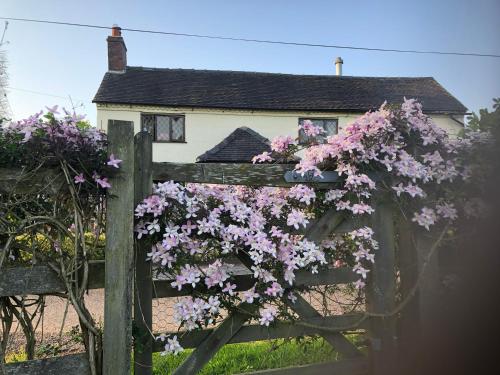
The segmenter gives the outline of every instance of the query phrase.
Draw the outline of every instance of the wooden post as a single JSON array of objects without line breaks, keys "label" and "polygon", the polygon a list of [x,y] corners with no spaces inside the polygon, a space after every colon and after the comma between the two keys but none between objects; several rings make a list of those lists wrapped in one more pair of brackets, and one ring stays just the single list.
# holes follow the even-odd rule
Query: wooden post
[{"label": "wooden post", "polygon": [[[147,253],[151,250],[142,244],[136,241],[135,248],[135,271],[134,316],[134,373],[138,375],[152,375],[152,347],[153,341],[152,334],[152,298],[153,286],[151,262],[146,260]],[[143,199],[152,193],[152,137],[148,132],[142,131],[135,136],[135,194],[134,201],[135,205],[139,204]]]},{"label": "wooden post", "polygon": [[428,232],[407,222],[401,222],[399,230],[399,257],[402,301],[406,303],[402,309],[399,322],[399,341],[398,350],[400,373],[417,372],[423,372],[419,368],[422,362],[422,349],[431,341],[437,327],[433,326],[435,309],[438,302],[441,289],[437,250],[433,249],[435,238]]},{"label": "wooden post", "polygon": [[109,120],[108,125],[109,154],[114,154],[116,158],[123,160],[116,175],[109,179],[112,186],[108,192],[107,205],[106,236],[105,273],[105,306],[104,310],[103,375],[129,374],[131,358],[131,325],[133,268],[134,188],[134,130],[133,123],[128,121]]},{"label": "wooden post", "polygon": [[435,334],[433,331],[432,324],[435,320],[434,315],[437,303],[441,290],[440,283],[438,259],[438,252],[432,248],[436,239],[428,231],[424,231],[422,228],[418,228],[416,244],[416,256],[418,272],[418,290],[417,294],[419,321],[419,332],[418,343],[421,348],[424,347]]},{"label": "wooden post", "polygon": [[[375,238],[380,245],[375,255],[375,261],[369,274],[367,289],[367,311],[376,314],[388,314],[395,308],[395,236],[392,207],[387,201],[376,202],[372,226],[375,233]],[[396,374],[396,361],[395,344],[396,334],[394,316],[370,318],[369,330],[370,338],[370,362],[372,375]]]},{"label": "wooden post", "polygon": [[414,370],[418,365],[419,359],[415,349],[418,337],[419,329],[419,322],[418,299],[414,289],[418,278],[418,268],[416,252],[411,223],[407,219],[401,218],[398,222],[398,261],[400,280],[401,301],[411,298],[402,309],[399,315],[398,326],[398,362],[400,373],[405,373]]}]

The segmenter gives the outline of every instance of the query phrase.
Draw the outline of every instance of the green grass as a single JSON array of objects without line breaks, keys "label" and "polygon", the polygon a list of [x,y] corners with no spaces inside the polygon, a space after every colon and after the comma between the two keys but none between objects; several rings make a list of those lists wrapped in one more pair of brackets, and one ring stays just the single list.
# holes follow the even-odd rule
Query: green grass
[{"label": "green grass", "polygon": [[[259,370],[330,361],[338,359],[338,355],[327,342],[321,339],[315,340],[304,340],[303,342],[291,341],[277,340],[273,342],[267,341],[239,344],[232,344],[224,346],[204,368],[199,375],[215,375],[234,374]],[[156,375],[162,375],[171,374],[174,369],[191,353],[191,349],[177,355],[162,356],[158,353],[155,353],[153,359],[153,373]]]},{"label": "green grass", "polygon": [[[284,340],[264,341],[238,344],[225,345],[202,370],[199,375],[229,375],[260,370],[339,360],[339,355],[331,346],[322,339],[310,339],[288,341]],[[193,350],[187,350],[177,355],[162,356],[158,353],[153,353],[153,375],[167,375],[172,373]],[[21,349],[19,352],[9,353],[6,357],[7,363],[26,361],[26,355]],[[363,346],[359,335],[347,335],[349,339],[359,347]]]}]

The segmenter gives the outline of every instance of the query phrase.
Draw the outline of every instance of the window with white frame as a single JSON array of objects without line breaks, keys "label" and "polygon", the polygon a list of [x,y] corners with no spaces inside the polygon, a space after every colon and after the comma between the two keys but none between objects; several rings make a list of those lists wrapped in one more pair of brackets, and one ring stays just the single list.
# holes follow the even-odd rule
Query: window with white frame
[{"label": "window with white frame", "polygon": [[299,125],[302,125],[307,120],[311,121],[314,126],[318,127],[323,129],[323,133],[319,135],[312,138],[306,135],[303,129],[299,129],[299,142],[302,144],[307,143],[313,140],[320,143],[325,142],[327,137],[338,133],[338,119],[316,118],[299,118]]},{"label": "window with white frame", "polygon": [[152,134],[155,142],[185,142],[185,117],[182,115],[158,114],[142,114],[141,119],[141,128],[146,130]]}]

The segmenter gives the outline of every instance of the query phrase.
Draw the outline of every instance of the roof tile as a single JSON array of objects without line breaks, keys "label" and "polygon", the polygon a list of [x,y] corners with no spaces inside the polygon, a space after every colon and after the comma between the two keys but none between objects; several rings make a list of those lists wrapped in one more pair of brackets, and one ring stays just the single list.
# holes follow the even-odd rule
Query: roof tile
[{"label": "roof tile", "polygon": [[105,103],[191,107],[260,110],[329,111],[341,111],[362,112],[377,108],[385,101],[396,104],[401,103],[404,97],[417,99],[421,102],[425,111],[431,113],[466,113],[466,108],[431,77],[416,77],[412,78],[394,77],[361,77],[326,75],[301,75],[249,72],[179,69],[163,69],[136,67],[127,67],[125,73],[106,73],[94,98],[95,103]]},{"label": "roof tile", "polygon": [[197,158],[197,162],[233,162],[237,163],[246,162],[250,162],[254,156],[263,152],[271,150],[269,140],[253,130],[247,127],[240,127],[234,131],[220,143]]}]

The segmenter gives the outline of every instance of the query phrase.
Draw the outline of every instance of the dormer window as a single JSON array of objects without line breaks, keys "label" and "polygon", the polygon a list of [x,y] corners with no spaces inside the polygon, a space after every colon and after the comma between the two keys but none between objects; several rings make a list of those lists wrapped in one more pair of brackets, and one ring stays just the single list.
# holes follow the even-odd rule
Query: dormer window
[{"label": "dormer window", "polygon": [[185,142],[185,117],[182,115],[158,114],[143,114],[141,117],[141,128],[145,129],[153,135],[154,142]]}]

